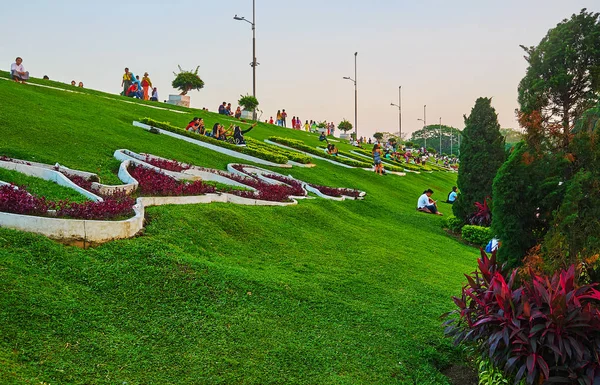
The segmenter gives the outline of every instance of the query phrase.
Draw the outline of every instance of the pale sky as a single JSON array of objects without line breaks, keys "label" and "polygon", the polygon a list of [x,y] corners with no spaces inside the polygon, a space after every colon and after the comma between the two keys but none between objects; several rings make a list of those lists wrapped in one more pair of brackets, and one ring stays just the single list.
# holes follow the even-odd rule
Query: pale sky
[{"label": "pale sky", "polygon": [[[398,132],[398,109],[389,105],[398,102],[398,86],[402,86],[402,131],[411,132],[422,127],[423,105],[427,104],[427,123],[444,123],[463,129],[463,114],[468,114],[478,96],[492,97],[502,127],[517,127],[513,111],[517,108],[517,86],[525,72],[526,64],[519,44],[536,45],[551,27],[585,7],[592,11],[600,11],[598,0],[505,0],[501,1],[447,0],[412,1],[398,0],[309,0],[295,1],[256,0],[257,67],[257,97],[266,120],[285,107],[290,119],[296,114],[303,120],[354,121],[354,84],[341,78],[354,75],[354,52],[358,51],[358,136],[381,131]],[[236,105],[240,94],[252,94],[252,53],[250,24],[232,19],[235,14],[252,19],[252,0],[209,1],[173,0],[169,4],[160,0],[119,2],[115,1],[27,0],[18,2],[19,12],[0,12],[0,68],[8,70],[17,55],[23,57],[25,67],[35,77],[46,75],[59,82],[83,81],[86,87],[114,93],[119,93],[123,68],[127,66],[137,75],[148,71],[162,101],[175,93],[170,84],[179,63],[185,70],[200,66],[199,74],[206,83],[204,90],[190,93],[193,107],[207,107],[214,112],[223,100]]]}]

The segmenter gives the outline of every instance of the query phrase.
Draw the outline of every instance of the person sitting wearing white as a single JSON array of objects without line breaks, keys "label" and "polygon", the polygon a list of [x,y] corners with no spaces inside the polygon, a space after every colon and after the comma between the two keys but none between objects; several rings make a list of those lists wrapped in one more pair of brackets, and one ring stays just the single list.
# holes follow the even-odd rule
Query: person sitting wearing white
[{"label": "person sitting wearing white", "polygon": [[11,77],[17,82],[24,82],[24,81],[29,79],[29,72],[25,71],[24,66],[23,68],[22,61],[23,61],[21,57],[17,57],[16,62],[11,65]]},{"label": "person sitting wearing white", "polygon": [[437,209],[436,201],[432,200],[430,196],[434,193],[431,189],[427,189],[429,190],[424,191],[420,198],[419,196],[417,209],[424,212],[429,213],[440,215],[444,215]]}]

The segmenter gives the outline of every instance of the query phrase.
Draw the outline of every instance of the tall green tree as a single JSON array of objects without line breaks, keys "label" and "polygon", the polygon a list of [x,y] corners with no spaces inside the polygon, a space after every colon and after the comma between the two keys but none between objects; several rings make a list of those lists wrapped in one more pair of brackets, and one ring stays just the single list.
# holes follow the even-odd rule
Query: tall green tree
[{"label": "tall green tree", "polygon": [[[461,131],[455,127],[444,125],[441,126],[441,131],[439,125],[428,125],[421,129],[414,132],[409,140],[417,147],[425,147],[425,138],[427,142],[427,147],[432,147],[439,153],[447,153],[445,154],[457,153],[459,148],[459,138]],[[440,149],[440,134],[442,138],[442,145]]]},{"label": "tall green tree", "polygon": [[526,75],[521,81],[518,88],[518,96],[521,112],[528,114],[538,110],[547,123],[558,125],[562,138],[561,142],[563,148],[569,147],[570,131],[574,121],[587,109],[592,107],[598,99],[598,92],[600,88],[600,14],[589,12],[584,8],[579,14],[573,14],[570,19],[566,19],[550,30],[537,46],[521,46],[526,52],[525,58],[529,64]]},{"label": "tall green tree", "polygon": [[504,138],[500,132],[500,127],[495,109],[491,105],[491,98],[482,98],[477,99],[469,117],[465,117],[465,128],[462,134],[462,141],[460,147],[460,165],[457,184],[460,191],[457,201],[453,204],[453,212],[456,217],[466,222],[475,210],[475,202],[482,202],[488,197],[492,197],[492,184],[498,170],[504,161],[505,157],[504,144]]}]

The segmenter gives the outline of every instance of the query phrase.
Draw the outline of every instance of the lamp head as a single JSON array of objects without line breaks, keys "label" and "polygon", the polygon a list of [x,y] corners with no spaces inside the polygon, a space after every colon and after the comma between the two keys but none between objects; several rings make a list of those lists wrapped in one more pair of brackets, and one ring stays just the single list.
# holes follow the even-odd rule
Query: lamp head
[{"label": "lamp head", "polygon": [[234,17],[235,20],[242,20],[242,21],[246,19],[244,17],[240,17],[236,15]]},{"label": "lamp head", "polygon": [[343,77],[343,79],[348,80],[350,80],[350,77]]}]

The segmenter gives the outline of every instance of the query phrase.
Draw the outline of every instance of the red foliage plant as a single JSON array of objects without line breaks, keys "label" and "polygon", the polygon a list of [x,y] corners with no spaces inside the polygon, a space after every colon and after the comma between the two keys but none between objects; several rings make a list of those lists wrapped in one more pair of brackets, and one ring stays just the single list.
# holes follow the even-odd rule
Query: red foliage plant
[{"label": "red foliage plant", "polygon": [[492,214],[490,206],[488,204],[488,198],[486,198],[483,203],[475,202],[476,211],[468,218],[468,222],[472,225],[483,226],[487,227],[490,226],[492,219]]},{"label": "red foliage plant", "polygon": [[468,342],[475,343],[481,353],[489,357],[496,367],[503,368],[506,374],[514,377],[517,384],[525,375],[527,384],[550,383],[581,384],[597,384],[600,379],[600,299],[600,292],[591,285],[578,286],[575,282],[575,266],[556,272],[552,277],[537,275],[531,271],[528,280],[518,283],[517,270],[513,270],[507,280],[496,260],[495,252],[489,257],[482,251],[478,264],[480,270],[466,276],[468,283],[463,289],[461,297],[452,298],[459,309],[442,316],[458,315],[458,318],[450,318],[444,322],[446,334],[454,338],[455,343]]},{"label": "red foliage plant", "polygon": [[204,184],[201,180],[190,182],[181,182],[163,173],[141,166],[130,166],[129,171],[130,175],[140,183],[138,189],[141,195],[158,196],[180,196],[201,195],[216,192],[215,186]]},{"label": "red foliage plant", "polygon": [[320,191],[322,194],[333,197],[337,197],[346,196],[356,198],[360,197],[360,191],[356,190],[340,188],[333,188],[325,186],[310,184],[310,186]]},{"label": "red foliage plant", "polygon": [[56,216],[76,219],[105,220],[134,215],[132,207],[135,203],[134,199],[124,194],[113,194],[110,198],[106,198],[103,202],[95,202],[89,201],[81,203],[76,203],[65,201],[60,201],[56,202],[48,201],[43,197],[37,197],[28,193],[24,187],[17,188],[13,185],[0,186],[0,211],[17,214],[40,216],[49,216],[48,210],[56,210]]},{"label": "red foliage plant", "polygon": [[190,169],[189,165],[179,162],[175,160],[169,160],[154,158],[149,155],[146,155],[145,162],[162,169],[175,172],[181,172]]}]

